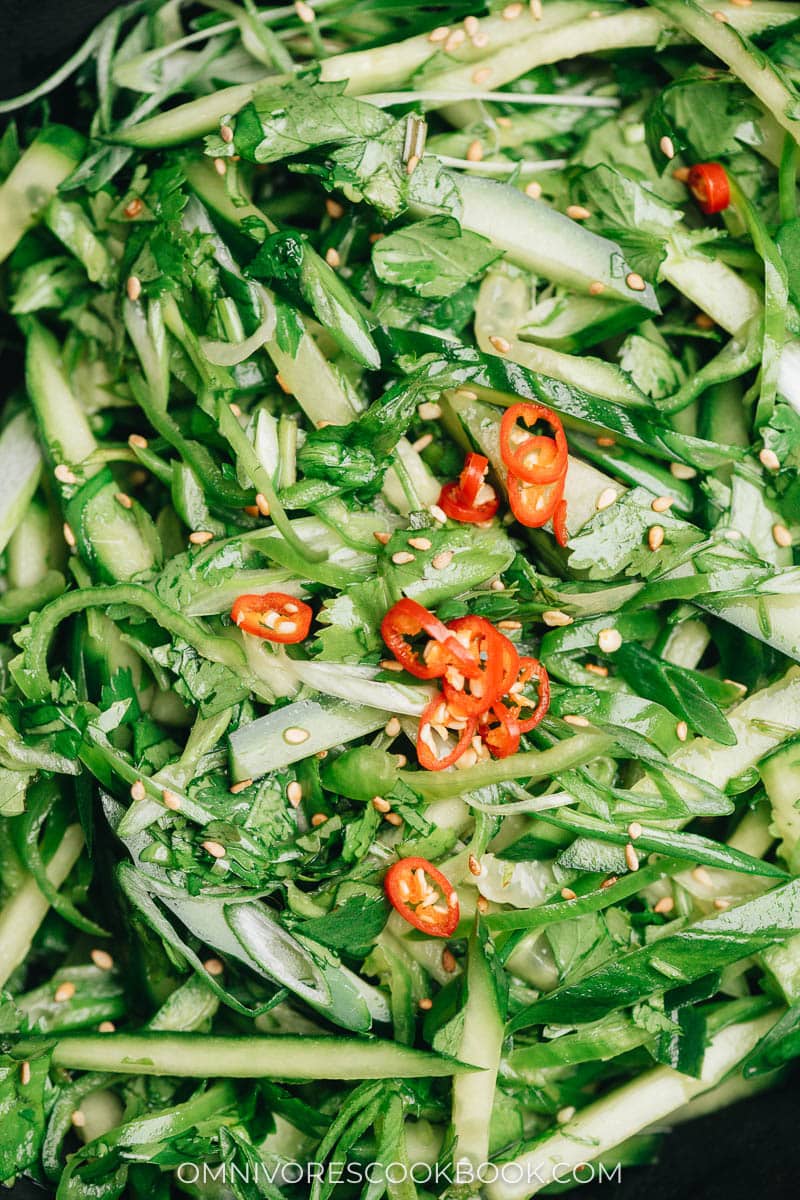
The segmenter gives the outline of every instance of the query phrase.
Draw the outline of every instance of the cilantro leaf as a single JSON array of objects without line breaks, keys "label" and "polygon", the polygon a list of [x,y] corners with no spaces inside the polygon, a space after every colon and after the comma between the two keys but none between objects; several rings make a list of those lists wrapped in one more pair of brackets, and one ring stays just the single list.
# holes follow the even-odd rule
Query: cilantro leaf
[{"label": "cilantro leaf", "polygon": [[404,227],[388,235],[375,244],[372,254],[373,268],[383,282],[409,288],[421,297],[449,298],[480,274],[502,255],[486,238],[461,228],[454,218],[441,214]]}]

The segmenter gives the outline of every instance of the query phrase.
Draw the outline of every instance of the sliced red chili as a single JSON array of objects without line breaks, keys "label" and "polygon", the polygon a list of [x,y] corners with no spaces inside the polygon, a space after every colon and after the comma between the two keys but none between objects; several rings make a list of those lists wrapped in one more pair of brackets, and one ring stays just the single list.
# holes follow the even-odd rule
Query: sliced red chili
[{"label": "sliced red chili", "polygon": [[[471,716],[458,717],[449,711],[446,700],[441,693],[437,693],[426,708],[420,719],[417,740],[417,755],[420,766],[427,770],[436,771],[444,769],[454,764],[469,746],[476,729],[477,719]],[[433,725],[459,733],[457,743],[445,754],[440,756],[436,754]]]},{"label": "sliced red chili", "polygon": [[484,456],[472,452],[468,454],[458,482],[462,500],[465,504],[470,506],[474,505],[478,493],[485,480],[488,469],[488,459]]},{"label": "sliced red chili", "polygon": [[477,498],[488,470],[488,459],[476,453],[469,453],[458,480],[445,484],[440,493],[439,505],[450,519],[465,523],[480,523],[491,519],[496,513],[499,507],[499,500],[495,494],[478,504]]},{"label": "sliced red chili", "polygon": [[[568,461],[568,447],[562,424],[558,416],[545,406],[526,402],[510,406],[503,415],[500,432],[500,448],[502,459],[509,472],[528,483],[535,484],[553,483],[563,478],[566,473]],[[530,427],[541,421],[549,424],[553,430],[553,437],[533,435],[515,443],[513,435],[519,421]]]},{"label": "sliced red chili", "polygon": [[708,216],[724,210],[730,205],[731,199],[730,185],[725,169],[720,163],[698,163],[690,168],[687,183],[701,210]]},{"label": "sliced red chili", "polygon": [[517,751],[520,743],[521,729],[517,714],[500,701],[496,701],[491,707],[479,729],[482,739],[495,758],[505,758]]},{"label": "sliced red chili", "polygon": [[[534,658],[525,656],[519,659],[519,672],[515,683],[509,694],[509,704],[516,717],[521,733],[528,733],[538,725],[548,711],[550,700],[549,676],[546,669],[540,661]],[[523,695],[525,687],[534,678],[538,683],[538,694],[535,706]],[[530,716],[522,719],[520,714],[524,708],[533,708]]]},{"label": "sliced red chili", "polygon": [[244,632],[271,641],[285,644],[301,642],[308,636],[313,614],[312,609],[304,602],[286,593],[275,592],[263,594],[244,594],[236,599],[231,610],[231,619]]},{"label": "sliced red chili", "polygon": [[[454,665],[462,673],[475,673],[475,664],[467,649],[461,645],[448,628],[432,613],[414,600],[403,598],[390,608],[381,622],[381,635],[387,646],[406,671],[418,678],[430,679],[442,676],[448,665]],[[438,645],[436,655],[424,653],[422,661],[408,639],[424,633]]]},{"label": "sliced red chili", "polygon": [[403,919],[420,931],[436,937],[450,937],[458,926],[460,911],[457,893],[444,875],[425,858],[409,857],[400,860],[389,868],[384,878],[384,886],[388,899]]},{"label": "sliced red chili", "polygon": [[515,517],[521,524],[531,528],[540,528],[552,518],[559,503],[563,501],[563,481],[547,485],[541,485],[526,483],[514,474],[509,473],[507,481],[509,504]]},{"label": "sliced red chili", "polygon": [[569,538],[568,530],[566,525],[567,505],[565,500],[561,498],[556,505],[552,516],[554,535],[559,545],[563,547],[567,545]]},{"label": "sliced red chili", "polygon": [[467,643],[467,651],[479,672],[461,682],[455,682],[452,672],[446,672],[443,683],[444,696],[451,713],[462,716],[476,716],[488,709],[495,700],[500,698],[502,685],[507,668],[508,656],[503,644],[508,641],[492,624],[480,616],[470,615],[449,621],[446,626],[459,636],[460,644]]}]

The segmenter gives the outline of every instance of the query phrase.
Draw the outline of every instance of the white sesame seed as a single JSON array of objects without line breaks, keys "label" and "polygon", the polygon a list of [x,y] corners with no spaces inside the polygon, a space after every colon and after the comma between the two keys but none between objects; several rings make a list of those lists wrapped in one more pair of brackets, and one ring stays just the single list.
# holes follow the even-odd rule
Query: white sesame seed
[{"label": "white sesame seed", "polygon": [[417,154],[412,154],[409,158],[405,168],[408,175],[411,175],[419,164],[420,158]]},{"label": "white sesame seed", "polygon": [[560,1124],[564,1124],[572,1120],[576,1113],[576,1109],[575,1106],[566,1106],[557,1112],[557,1122]]},{"label": "white sesame seed", "polygon": [[288,727],[283,734],[283,738],[289,745],[300,745],[309,739],[310,735],[309,731],[303,728],[297,727]]},{"label": "white sesame seed", "polygon": [[191,544],[200,546],[204,545],[213,540],[213,533],[209,531],[195,531],[190,534],[188,539]]},{"label": "white sesame seed", "polygon": [[641,824],[634,821],[629,824],[627,831],[630,839],[633,841],[640,837],[643,831]]},{"label": "white sesame seed", "polygon": [[31,1070],[30,1063],[25,1059],[20,1065],[20,1081],[23,1086],[27,1086],[30,1082],[31,1078]]},{"label": "white sesame seed", "polygon": [[536,181],[530,181],[525,188],[525,194],[530,198],[537,200],[541,198],[542,192],[542,187],[540,183]]},{"label": "white sesame seed", "polygon": [[688,724],[684,721],[679,721],[676,726],[676,730],[675,730],[677,738],[682,742],[686,741],[688,737]]},{"label": "white sesame seed", "polygon": [[480,862],[475,855],[470,854],[468,860],[468,869],[473,876],[480,876],[482,871],[482,867]]},{"label": "white sesame seed", "polygon": [[616,488],[612,487],[608,487],[601,492],[596,501],[596,506],[597,511],[601,511],[611,506],[616,500],[618,496],[618,492]]},{"label": "white sesame seed", "polygon": [[475,15],[469,15],[463,20],[464,29],[469,37],[473,37],[480,27],[480,23],[478,19]]},{"label": "white sesame seed", "polygon": [[54,477],[60,482],[66,484],[74,484],[78,482],[77,477],[66,464],[58,464],[54,470]]},{"label": "white sesame seed", "polygon": [[566,210],[566,215],[573,220],[586,220],[592,215],[590,211],[583,206],[579,205],[569,205]]},{"label": "white sesame seed", "polygon": [[582,728],[590,726],[590,722],[585,716],[574,714],[566,714],[562,719],[567,723],[573,726]]},{"label": "white sesame seed", "polygon": [[700,885],[704,887],[713,887],[713,879],[706,868],[702,866],[698,866],[691,871],[692,878]]},{"label": "white sesame seed", "polygon": [[646,284],[642,276],[635,272],[630,272],[626,277],[626,285],[632,290],[641,292],[646,290]]},{"label": "white sesame seed", "polygon": [[205,961],[203,965],[208,974],[214,977],[222,975],[224,971],[224,966],[220,959],[213,957]]},{"label": "white sesame seed", "polygon": [[303,24],[309,24],[313,23],[315,16],[313,8],[303,0],[296,0],[294,5],[297,16]]},{"label": "white sesame seed", "polygon": [[371,803],[374,809],[382,814],[387,814],[391,809],[391,803],[381,796],[376,795],[372,797]]},{"label": "white sesame seed", "polygon": [[219,176],[225,176],[227,169],[227,165],[224,159],[218,157],[213,160],[214,169]]},{"label": "white sesame seed", "polygon": [[670,471],[674,478],[684,481],[691,480],[697,476],[697,471],[689,465],[677,462],[670,463]]},{"label": "white sesame seed", "polygon": [[654,525],[649,528],[647,538],[649,549],[654,552],[661,548],[665,539],[665,531],[662,525]]},{"label": "white sesame seed", "polygon": [[131,434],[128,439],[128,444],[135,449],[147,449],[148,445],[148,440],[143,436],[136,434]]},{"label": "white sesame seed", "polygon": [[486,47],[489,42],[489,37],[487,33],[483,31],[480,31],[473,36],[471,40],[474,47],[480,49]]},{"label": "white sesame seed", "polygon": [[505,590],[505,585],[501,579],[497,578],[492,580],[490,586],[491,590],[495,591],[500,592]]},{"label": "white sesame seed", "polygon": [[434,29],[428,36],[428,41],[435,44],[446,40],[451,32],[448,26],[441,26]]},{"label": "white sesame seed", "polygon": [[117,492],[114,497],[115,501],[122,507],[127,510],[131,509],[133,505],[133,502],[130,496],[122,492]]},{"label": "white sesame seed", "polygon": [[201,843],[202,848],[212,857],[216,859],[222,859],[225,855],[225,847],[220,843],[213,840],[208,840]]},{"label": "white sesame seed", "polygon": [[480,86],[488,82],[492,74],[491,68],[484,66],[476,69],[472,75],[472,81],[475,85]]},{"label": "white sesame seed", "polygon": [[511,343],[504,337],[497,335],[492,335],[488,339],[493,348],[500,354],[507,354],[511,348]]},{"label": "white sesame seed", "polygon": [[457,962],[451,950],[447,946],[442,950],[441,963],[443,969],[446,973],[451,974],[455,972],[457,966]]},{"label": "white sesame seed", "polygon": [[670,896],[664,896],[659,899],[654,906],[654,910],[653,911],[659,914],[665,914],[671,912],[674,908],[674,899]]},{"label": "white sesame seed", "polygon": [[287,798],[291,806],[295,808],[298,807],[302,799],[302,786],[298,781],[294,780],[287,785]]},{"label": "white sesame seed", "polygon": [[536,20],[541,20],[543,12],[542,0],[530,0],[530,10],[532,17]]},{"label": "white sesame seed", "polygon": [[771,449],[764,447],[759,454],[759,460],[764,467],[769,470],[778,470],[781,464],[777,454]]},{"label": "white sesame seed", "polygon": [[713,15],[714,19],[721,23],[727,23],[728,19],[726,14],[723,12],[718,10],[713,12],[712,17]]},{"label": "white sesame seed", "polygon": [[91,959],[95,966],[102,970],[107,971],[112,969],[114,965],[113,957],[106,951],[95,947],[90,953]]},{"label": "white sesame seed", "polygon": [[136,780],[130,788],[130,793],[132,800],[139,802],[144,800],[146,795],[146,790],[144,784],[141,780]]},{"label": "white sesame seed", "polygon": [[437,403],[433,402],[424,402],[418,406],[418,414],[421,420],[436,420],[440,418],[442,414],[441,406]]},{"label": "white sesame seed", "polygon": [[259,492],[256,496],[256,506],[261,516],[268,517],[270,514],[270,506],[269,502],[264,494]]},{"label": "white sesame seed", "polygon": [[398,565],[404,565],[415,561],[415,556],[411,553],[404,551],[397,551],[392,556],[392,562]]},{"label": "white sesame seed", "polygon": [[162,789],[162,801],[165,807],[171,811],[180,811],[181,805],[180,798],[174,793],[168,789]]},{"label": "white sesame seed", "polygon": [[605,291],[605,285],[600,281],[593,281],[589,286],[589,293],[592,295],[599,295]]},{"label": "white sesame seed", "polygon": [[130,302],[136,302],[141,295],[142,289],[142,285],[140,279],[134,275],[128,277],[126,284],[126,293]]},{"label": "white sesame seed", "polygon": [[83,1111],[77,1109],[71,1112],[70,1118],[71,1124],[76,1128],[83,1128],[86,1124],[86,1117]]},{"label": "white sesame seed", "polygon": [[329,247],[325,254],[325,259],[328,265],[333,268],[338,268],[341,264],[341,258],[335,247]]},{"label": "white sesame seed", "polygon": [[432,547],[432,542],[426,537],[419,537],[408,538],[408,544],[413,548],[422,551],[429,551]]},{"label": "white sesame seed", "polygon": [[395,715],[389,719],[384,728],[386,735],[390,737],[397,737],[401,731],[401,725],[399,720]]},{"label": "white sesame seed", "polygon": [[523,3],[510,3],[502,10],[502,18],[507,21],[515,20],[522,14],[523,8]]},{"label": "white sesame seed", "polygon": [[639,858],[633,845],[630,842],[625,845],[625,857],[627,866],[630,871],[636,871],[639,867]]},{"label": "white sesame seed", "polygon": [[447,523],[447,517],[443,509],[437,504],[432,504],[429,509],[430,513],[436,521],[442,524]]},{"label": "white sesame seed", "polygon": [[482,160],[484,155],[483,147],[479,139],[475,139],[468,147],[465,156],[467,161],[472,162],[478,162]]},{"label": "white sesame seed", "polygon": [[113,1033],[117,1030],[115,1024],[109,1020],[103,1020],[97,1027],[99,1033],[104,1034]]},{"label": "white sesame seed", "polygon": [[396,660],[390,659],[384,659],[380,661],[379,665],[382,670],[397,673],[402,673],[404,669],[401,663]]},{"label": "white sesame seed", "polygon": [[773,539],[778,546],[782,548],[787,548],[791,546],[793,541],[791,532],[786,526],[780,523],[777,523],[772,526],[772,533]]},{"label": "white sesame seed", "polygon": [[622,637],[617,629],[607,628],[600,631],[598,635],[597,642],[598,646],[603,653],[613,653],[620,649],[622,642]]},{"label": "white sesame seed", "polygon": [[421,1010],[426,1011],[430,1010],[433,1006],[433,1002],[430,998],[425,998],[419,999],[418,1006]]},{"label": "white sesame seed", "polygon": [[566,886],[561,889],[560,894],[563,899],[569,901],[577,899],[577,895],[574,890]]},{"label": "white sesame seed", "polygon": [[65,522],[63,525],[63,535],[65,543],[71,548],[75,548],[76,544],[77,544],[74,532],[72,530],[69,524]]},{"label": "white sesame seed", "polygon": [[651,503],[651,508],[653,512],[660,513],[667,511],[674,503],[674,497],[667,495],[663,495],[655,498]]},{"label": "white sesame seed", "polygon": [[425,433],[411,444],[413,450],[420,453],[426,449],[430,445],[431,445],[434,439],[432,433]]},{"label": "white sesame seed", "polygon": [[234,136],[233,128],[227,124],[222,124],[220,127],[220,137],[226,144],[230,144],[233,140]]},{"label": "white sesame seed", "polygon": [[446,568],[451,562],[454,556],[454,551],[450,550],[445,550],[437,553],[431,561],[434,569],[440,570]]},{"label": "white sesame seed", "polygon": [[55,1002],[60,1003],[66,1002],[74,997],[76,990],[75,984],[71,981],[65,981],[56,988],[54,995]]},{"label": "white sesame seed", "polygon": [[574,619],[572,617],[560,610],[545,610],[542,614],[542,619],[545,625],[549,627],[560,627],[572,624]]},{"label": "white sesame seed", "polygon": [[713,902],[713,907],[719,911],[723,911],[730,907],[731,902],[723,898],[715,898]]},{"label": "white sesame seed", "polygon": [[444,49],[446,53],[450,53],[463,44],[466,40],[466,32],[461,29],[457,29],[449,34],[444,44]]},{"label": "white sesame seed", "polygon": [[667,159],[672,159],[675,155],[675,150],[673,140],[665,134],[660,140],[659,144],[661,151]]}]

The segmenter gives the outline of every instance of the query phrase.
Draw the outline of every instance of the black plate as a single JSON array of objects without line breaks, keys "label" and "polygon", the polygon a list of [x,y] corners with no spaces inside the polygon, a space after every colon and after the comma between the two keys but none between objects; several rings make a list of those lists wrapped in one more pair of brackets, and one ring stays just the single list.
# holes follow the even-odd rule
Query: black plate
[{"label": "black plate", "polygon": [[[800,1093],[797,1075],[793,1083],[679,1128],[664,1141],[659,1166],[623,1170],[621,1183],[588,1184],[573,1194],[587,1200],[749,1200],[765,1192],[771,1200],[798,1200],[798,1168],[795,1162],[800,1128]],[[0,82],[0,95],[14,95],[35,85],[68,57],[97,20],[117,6],[108,0],[0,0],[0,36],[4,50]],[[3,1194],[14,1200],[43,1200],[50,1194],[27,1181],[22,1181]],[[59,110],[62,120],[69,115]]]}]

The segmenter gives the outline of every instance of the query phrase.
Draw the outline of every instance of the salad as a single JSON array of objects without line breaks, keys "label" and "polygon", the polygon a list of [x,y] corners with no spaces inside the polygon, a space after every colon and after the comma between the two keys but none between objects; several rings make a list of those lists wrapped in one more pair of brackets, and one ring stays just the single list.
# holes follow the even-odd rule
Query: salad
[{"label": "salad", "polygon": [[800,4],[765,0],[531,0],[531,4],[331,0],[259,7],[251,0],[134,0],[115,8],[60,71],[25,95],[0,103],[0,250],[7,394],[0,435],[0,1182],[28,1175],[65,1200],[179,1196],[280,1200],[523,1200],[654,1162],[667,1127],[779,1082],[800,1049],[800,345]]}]

